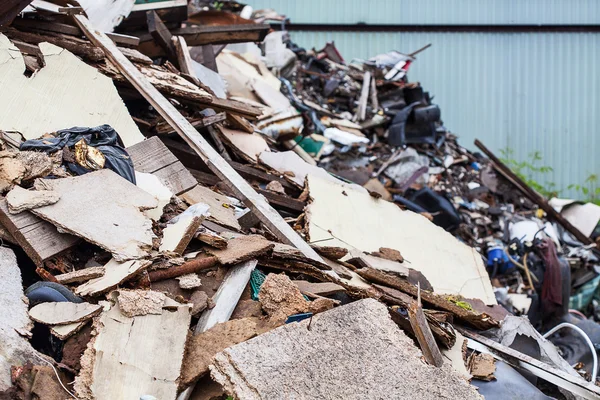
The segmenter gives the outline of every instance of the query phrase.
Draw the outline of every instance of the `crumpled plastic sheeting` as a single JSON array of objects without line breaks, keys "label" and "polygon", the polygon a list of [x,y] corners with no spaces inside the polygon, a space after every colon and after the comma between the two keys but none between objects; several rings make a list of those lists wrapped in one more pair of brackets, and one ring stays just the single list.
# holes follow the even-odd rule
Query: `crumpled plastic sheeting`
[{"label": "crumpled plastic sheeting", "polygon": [[[105,159],[104,168],[108,168],[134,184],[136,183],[133,164],[126,150],[120,144],[120,140],[118,134],[110,125],[105,124],[97,127],[75,127],[58,131],[54,137],[29,140],[21,144],[20,151],[38,151],[50,154],[60,150],[66,147],[72,149],[83,139],[87,145],[98,150],[103,154]],[[65,162],[70,171],[78,175],[82,175],[94,171],[76,162]]]}]

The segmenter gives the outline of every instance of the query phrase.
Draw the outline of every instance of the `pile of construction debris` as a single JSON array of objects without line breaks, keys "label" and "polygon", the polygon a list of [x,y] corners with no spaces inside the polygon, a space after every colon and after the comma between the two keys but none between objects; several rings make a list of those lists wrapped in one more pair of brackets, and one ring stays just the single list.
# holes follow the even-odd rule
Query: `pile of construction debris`
[{"label": "pile of construction debris", "polygon": [[[330,42],[321,50],[299,48],[285,31],[275,31],[264,21],[283,21],[283,16],[234,2],[163,1],[11,0],[0,5],[0,235],[0,305],[0,394],[15,399],[235,399],[516,398],[598,398],[596,347],[600,342],[595,313],[598,259],[593,238],[599,217],[594,205],[555,200],[550,205],[480,143],[476,143],[488,158],[463,148],[442,123],[440,110],[420,84],[408,82],[407,72],[422,49],[407,55],[394,51],[368,60],[347,62]],[[552,336],[551,328],[574,324],[583,336]],[[558,348],[535,330],[545,331]]]}]

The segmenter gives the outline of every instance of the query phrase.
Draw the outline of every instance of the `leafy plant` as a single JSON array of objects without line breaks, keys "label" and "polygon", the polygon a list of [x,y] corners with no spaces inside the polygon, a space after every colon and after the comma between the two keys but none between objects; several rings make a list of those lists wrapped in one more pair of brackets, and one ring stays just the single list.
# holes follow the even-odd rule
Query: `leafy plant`
[{"label": "leafy plant", "polygon": [[537,181],[533,176],[541,176],[549,173],[553,171],[552,167],[544,165],[540,165],[542,158],[541,153],[538,151],[533,152],[528,155],[528,160],[522,161],[517,161],[514,157],[514,152],[511,148],[500,149],[500,153],[502,154],[501,161],[507,165],[510,169],[533,189],[548,198],[557,196],[560,191],[556,189],[556,184],[553,182],[546,182],[543,184]]},{"label": "leafy plant", "polygon": [[572,184],[567,187],[569,189],[574,189],[581,194],[588,201],[600,205],[600,182],[598,174],[590,174],[585,180],[582,185]]}]

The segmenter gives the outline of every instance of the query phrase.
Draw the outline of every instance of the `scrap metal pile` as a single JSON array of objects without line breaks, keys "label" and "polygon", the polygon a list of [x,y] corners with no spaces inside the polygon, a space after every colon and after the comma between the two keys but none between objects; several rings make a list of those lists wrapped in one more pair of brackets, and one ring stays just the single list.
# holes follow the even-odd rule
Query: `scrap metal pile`
[{"label": "scrap metal pile", "polygon": [[545,201],[478,141],[482,154],[469,151],[443,125],[440,109],[420,83],[410,82],[407,73],[425,47],[408,55],[393,51],[365,60],[345,60],[331,42],[320,50],[299,48],[285,30],[276,30],[264,22],[286,21],[284,16],[232,2],[96,0],[8,1],[0,6],[0,281],[0,395],[13,399],[234,399],[517,398],[598,398],[596,345],[600,344],[596,293],[600,280],[594,232],[600,218],[595,205],[556,199]]}]

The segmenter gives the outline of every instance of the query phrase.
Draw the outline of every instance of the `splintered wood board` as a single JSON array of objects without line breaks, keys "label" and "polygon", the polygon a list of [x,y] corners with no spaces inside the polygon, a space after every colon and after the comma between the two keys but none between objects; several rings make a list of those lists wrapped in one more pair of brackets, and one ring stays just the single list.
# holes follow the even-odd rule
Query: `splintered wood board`
[{"label": "splintered wood board", "polygon": [[0,222],[17,243],[38,267],[42,267],[44,261],[57,255],[77,244],[81,239],[68,233],[59,233],[56,227],[50,223],[41,219],[27,210],[18,214],[11,214],[8,210],[7,200],[1,198],[0,203]]},{"label": "splintered wood board", "polygon": [[459,294],[467,298],[478,298],[488,305],[497,304],[488,274],[477,251],[461,242],[444,230],[420,215],[409,211],[402,211],[397,205],[322,179],[308,174],[308,183],[309,195],[312,201],[306,208],[306,217],[309,237],[311,242],[370,252],[378,251],[380,247],[388,247],[400,251],[404,257],[404,264],[408,267],[422,272],[432,285],[436,293],[445,294]]},{"label": "splintered wood board", "polygon": [[35,215],[46,220],[68,232],[81,237],[99,246],[112,253],[114,258],[120,261],[144,257],[151,248],[154,235],[152,231],[152,221],[140,210],[156,208],[158,202],[154,197],[112,171],[107,169],[102,169],[81,176],[51,180],[47,179],[41,180],[43,185],[60,193],[61,198],[57,203],[32,210]]},{"label": "splintered wood board", "polygon": [[163,143],[160,139],[156,137],[151,138],[136,144],[126,149],[130,156],[136,171],[146,173],[150,173],[158,177],[161,182],[177,195],[182,193],[196,186],[197,181],[183,165]]},{"label": "splintered wood board", "polygon": [[138,399],[145,394],[163,400],[172,400],[176,399],[179,376],[191,319],[191,305],[187,304],[176,307],[174,311],[163,309],[160,315],[151,314],[126,318],[121,312],[117,301],[108,311],[102,313],[96,326],[97,334],[91,341],[82,358],[82,370],[75,383],[75,389],[79,398],[102,400],[127,399]]},{"label": "splintered wood board", "polygon": [[0,94],[0,110],[0,130],[20,132],[27,139],[35,139],[47,133],[76,126],[93,127],[108,123],[116,130],[127,147],[145,139],[128,112],[111,79],[103,75],[68,51],[48,43],[40,43],[39,47],[46,65],[29,78],[24,75],[25,63],[20,51],[5,36],[0,34]]}]

